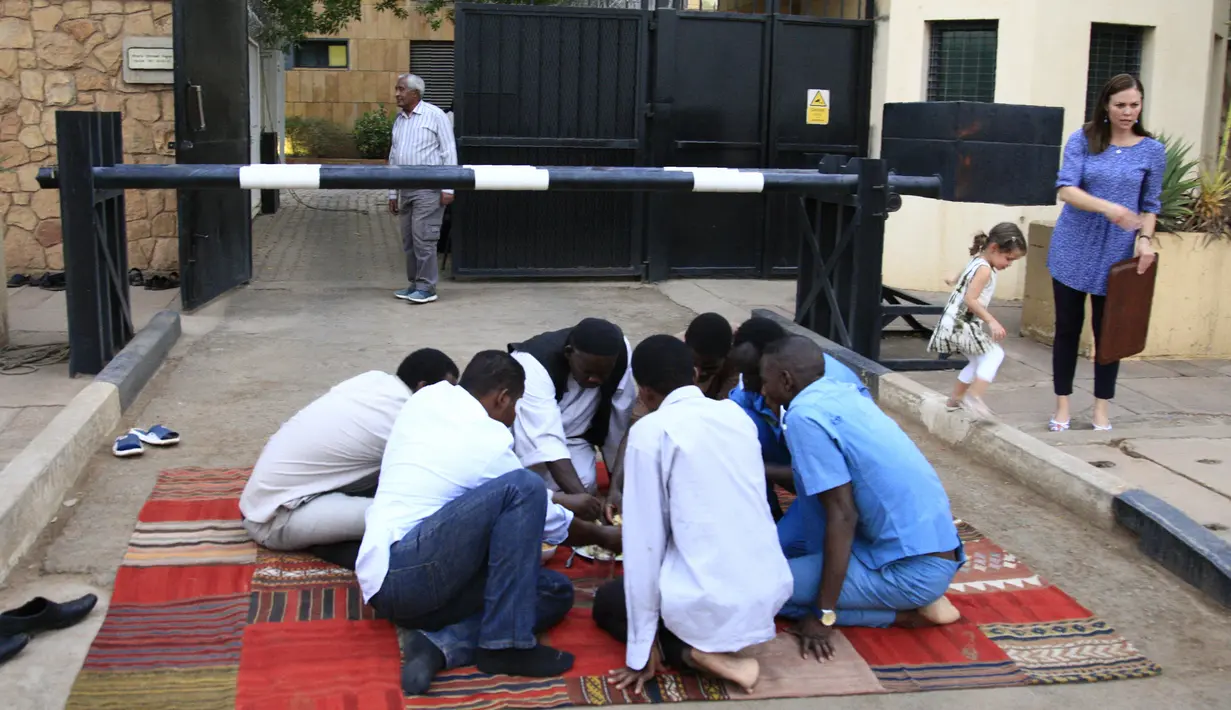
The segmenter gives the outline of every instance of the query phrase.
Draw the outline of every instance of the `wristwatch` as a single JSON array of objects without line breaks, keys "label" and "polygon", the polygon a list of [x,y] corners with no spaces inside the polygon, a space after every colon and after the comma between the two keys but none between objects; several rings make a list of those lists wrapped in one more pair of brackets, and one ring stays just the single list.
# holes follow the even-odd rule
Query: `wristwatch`
[{"label": "wristwatch", "polygon": [[823,626],[828,627],[832,627],[836,622],[836,613],[834,610],[822,609],[819,612],[818,617]]}]

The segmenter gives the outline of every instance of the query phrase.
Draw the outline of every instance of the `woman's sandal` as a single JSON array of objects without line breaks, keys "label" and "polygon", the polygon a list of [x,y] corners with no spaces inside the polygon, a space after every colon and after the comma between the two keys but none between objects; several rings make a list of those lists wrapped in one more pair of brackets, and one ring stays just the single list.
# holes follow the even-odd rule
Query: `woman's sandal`
[{"label": "woman's sandal", "polygon": [[1114,428],[1110,422],[1105,426],[1101,426],[1096,424],[1092,424],[1093,431],[1110,431]]},{"label": "woman's sandal", "polygon": [[1070,426],[1070,421],[1067,420],[1063,422],[1056,421],[1055,419],[1050,419],[1048,425],[1048,430],[1051,432],[1061,432],[1069,430]]}]

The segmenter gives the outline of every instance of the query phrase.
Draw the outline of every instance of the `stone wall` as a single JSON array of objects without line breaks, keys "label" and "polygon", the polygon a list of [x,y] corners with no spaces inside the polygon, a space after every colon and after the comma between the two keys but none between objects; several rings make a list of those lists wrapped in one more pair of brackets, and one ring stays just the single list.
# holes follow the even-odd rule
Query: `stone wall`
[{"label": "stone wall", "polygon": [[[40,166],[56,163],[55,111],[65,109],[123,112],[125,163],[175,163],[174,151],[167,147],[174,138],[174,99],[171,85],[125,83],[121,77],[123,42],[125,36],[170,36],[172,3],[167,1],[127,0],[0,0],[0,217],[7,226],[4,242],[6,273],[32,273],[63,269],[58,193],[39,189],[35,177]],[[144,270],[167,271],[177,268],[178,248],[175,191],[129,191],[126,195],[129,265]]]}]

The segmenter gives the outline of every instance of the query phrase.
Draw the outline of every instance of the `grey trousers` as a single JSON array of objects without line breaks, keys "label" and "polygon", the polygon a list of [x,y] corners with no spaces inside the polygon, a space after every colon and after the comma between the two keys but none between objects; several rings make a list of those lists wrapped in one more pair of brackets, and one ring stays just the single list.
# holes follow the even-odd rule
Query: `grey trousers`
[{"label": "grey trousers", "polygon": [[358,541],[362,539],[365,529],[365,514],[374,499],[335,491],[317,496],[293,508],[280,507],[270,521],[261,523],[244,520],[243,525],[255,542],[270,549],[285,551],[306,549],[313,546]]},{"label": "grey trousers", "polygon": [[399,216],[404,250],[407,256],[407,276],[412,289],[435,293],[438,280],[437,245],[445,209],[440,200],[442,193],[438,190],[404,190],[399,192]]}]

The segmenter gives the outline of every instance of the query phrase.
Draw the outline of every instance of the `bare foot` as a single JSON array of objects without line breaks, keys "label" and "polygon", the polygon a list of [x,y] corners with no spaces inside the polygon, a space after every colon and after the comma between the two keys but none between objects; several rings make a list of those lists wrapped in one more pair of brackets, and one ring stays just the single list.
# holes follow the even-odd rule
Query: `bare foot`
[{"label": "bare foot", "polygon": [[751,693],[759,678],[759,662],[754,658],[740,657],[730,653],[709,653],[692,649],[690,663],[696,668],[732,682],[738,685],[747,693]]},{"label": "bare foot", "polygon": [[920,609],[897,612],[894,625],[903,628],[924,628],[955,623],[960,617],[960,611],[944,597]]},{"label": "bare foot", "polygon": [[919,614],[925,619],[935,625],[944,625],[953,623],[957,621],[961,618],[961,613],[944,595],[936,601],[923,607],[918,610]]}]

